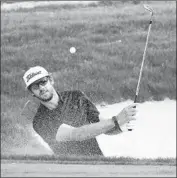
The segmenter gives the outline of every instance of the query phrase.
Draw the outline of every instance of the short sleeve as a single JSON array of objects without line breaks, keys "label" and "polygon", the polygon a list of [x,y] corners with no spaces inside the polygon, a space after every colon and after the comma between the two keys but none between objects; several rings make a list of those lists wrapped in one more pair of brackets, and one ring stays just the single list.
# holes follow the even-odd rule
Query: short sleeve
[{"label": "short sleeve", "polygon": [[94,123],[99,122],[99,114],[100,114],[97,108],[96,107],[90,100],[83,92],[79,93],[81,94],[80,99],[81,104],[84,109],[86,114],[87,120],[89,123]]}]

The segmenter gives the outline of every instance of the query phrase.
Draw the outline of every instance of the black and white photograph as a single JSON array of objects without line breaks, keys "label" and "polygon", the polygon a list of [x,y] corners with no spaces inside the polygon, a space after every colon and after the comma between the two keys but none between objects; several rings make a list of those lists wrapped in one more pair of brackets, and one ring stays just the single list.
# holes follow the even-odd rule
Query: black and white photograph
[{"label": "black and white photograph", "polygon": [[128,1],[119,0],[85,1],[5,1],[1,2],[1,177],[176,177],[176,1],[140,1],[136,0]]}]

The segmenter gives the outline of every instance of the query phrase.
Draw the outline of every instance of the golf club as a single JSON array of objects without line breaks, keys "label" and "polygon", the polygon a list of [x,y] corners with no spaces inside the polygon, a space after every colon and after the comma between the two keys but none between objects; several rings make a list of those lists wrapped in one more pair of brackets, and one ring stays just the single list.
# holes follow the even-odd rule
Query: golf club
[{"label": "golf club", "polygon": [[32,101],[28,100],[25,104],[20,114],[20,115],[24,115],[25,107],[26,109],[27,105]]},{"label": "golf club", "polygon": [[140,85],[140,83],[142,75],[143,68],[146,54],[148,42],[151,28],[152,24],[153,11],[152,8],[147,5],[144,5],[144,8],[149,11],[151,12],[151,18],[150,19],[148,32],[146,40],[145,49],[144,50],[142,62],[140,70],[138,82],[136,90],[136,94],[134,99],[134,103],[138,102],[137,101],[137,97],[139,93]]},{"label": "golf club", "polygon": [[[150,12],[151,13],[151,17],[150,19],[148,32],[146,40],[145,48],[144,50],[142,62],[140,70],[138,82],[136,90],[135,98],[134,99],[134,103],[137,103],[137,99],[139,92],[140,87],[140,83],[142,75],[143,68],[146,54],[148,42],[151,28],[152,24],[153,10],[150,6],[146,5],[144,5],[144,8]],[[128,129],[128,131],[132,131],[132,129]]]}]

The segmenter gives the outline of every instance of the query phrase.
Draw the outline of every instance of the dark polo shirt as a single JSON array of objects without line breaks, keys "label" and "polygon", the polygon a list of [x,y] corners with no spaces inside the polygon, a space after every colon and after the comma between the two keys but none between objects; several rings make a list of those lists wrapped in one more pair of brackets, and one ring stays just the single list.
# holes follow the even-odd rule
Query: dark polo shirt
[{"label": "dark polo shirt", "polygon": [[56,155],[102,155],[102,153],[97,142],[96,138],[94,138],[82,141],[73,141],[61,142],[57,142],[55,138],[57,133],[58,128],[64,123],[65,124],[70,125],[74,127],[79,127],[88,124],[99,122],[99,112],[93,103],[80,91],[76,90],[77,91],[65,91],[58,94],[60,99],[58,103],[58,107],[53,110],[49,110],[48,108],[41,104],[38,109],[36,114],[33,120],[33,128],[43,139],[50,147]]}]

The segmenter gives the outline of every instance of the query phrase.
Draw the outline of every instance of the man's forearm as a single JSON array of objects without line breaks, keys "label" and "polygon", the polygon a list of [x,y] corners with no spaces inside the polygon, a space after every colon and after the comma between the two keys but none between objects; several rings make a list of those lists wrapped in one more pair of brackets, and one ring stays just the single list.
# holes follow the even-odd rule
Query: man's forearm
[{"label": "man's forearm", "polygon": [[74,132],[75,138],[81,140],[83,140],[95,137],[101,134],[103,134],[107,132],[111,129],[115,127],[115,125],[112,119],[107,119],[109,120],[103,120],[99,122],[83,126],[79,128],[76,128]]},{"label": "man's forearm", "polygon": [[101,134],[103,134],[107,132],[113,128],[115,127],[114,121],[112,119],[108,119],[106,120],[102,120],[99,122],[86,125],[82,126],[78,128],[73,128],[67,129],[66,128],[64,132],[59,132],[57,137],[55,138],[59,141],[80,141],[85,140],[96,137],[97,136]]},{"label": "man's forearm", "polygon": [[105,133],[105,135],[116,135],[122,133],[122,130],[121,130],[117,128],[114,128]]}]

